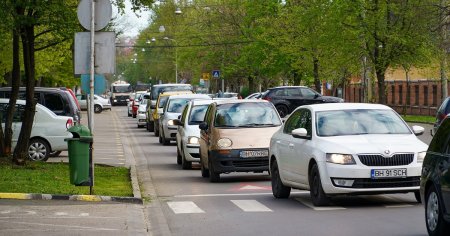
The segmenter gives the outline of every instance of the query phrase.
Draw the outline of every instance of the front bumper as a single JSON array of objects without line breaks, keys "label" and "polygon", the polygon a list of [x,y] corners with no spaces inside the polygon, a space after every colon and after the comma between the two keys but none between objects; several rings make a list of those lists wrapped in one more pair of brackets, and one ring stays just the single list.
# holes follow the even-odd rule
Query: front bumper
[{"label": "front bumper", "polygon": [[199,145],[197,144],[186,144],[186,146],[182,148],[184,148],[184,155],[186,160],[192,162],[200,162],[199,147]]},{"label": "front bumper", "polygon": [[269,170],[269,160],[268,156],[259,157],[255,157],[241,158],[239,153],[242,151],[247,151],[248,149],[238,149],[234,150],[230,150],[230,152],[226,154],[223,153],[219,150],[214,150],[210,151],[209,159],[213,167],[215,172],[223,173],[232,172],[260,172]]},{"label": "front bumper", "polygon": [[145,113],[143,114],[138,114],[137,117],[137,124],[140,125],[146,125],[146,115]]},{"label": "front bumper", "polygon": [[[398,166],[366,166],[361,164],[353,165],[342,165],[323,162],[319,162],[319,169],[321,176],[322,186],[325,193],[330,194],[345,194],[396,193],[418,191],[420,187],[420,180],[422,164],[416,163],[412,163],[408,165]],[[371,169],[406,169],[406,177],[396,178],[371,178]],[[339,180],[349,180],[354,182],[351,186],[343,186],[335,182]]]},{"label": "front bumper", "polygon": [[[163,128],[162,126],[164,132],[163,133],[165,137],[166,140],[176,141],[176,135],[178,131],[178,127],[176,126],[169,126],[166,124],[167,125],[163,125]],[[163,122],[165,122],[164,120]]]}]

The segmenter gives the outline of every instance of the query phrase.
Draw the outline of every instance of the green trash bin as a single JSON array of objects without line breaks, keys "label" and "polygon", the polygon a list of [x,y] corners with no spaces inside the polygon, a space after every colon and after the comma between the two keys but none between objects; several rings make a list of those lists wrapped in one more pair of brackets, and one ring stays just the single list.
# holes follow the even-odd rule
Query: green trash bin
[{"label": "green trash bin", "polygon": [[91,146],[93,142],[93,138],[90,131],[88,127],[81,125],[75,125],[67,130],[73,134],[73,138],[67,138],[64,140],[68,142],[69,170],[70,168],[70,183],[79,186],[91,186],[92,184],[90,173]]}]

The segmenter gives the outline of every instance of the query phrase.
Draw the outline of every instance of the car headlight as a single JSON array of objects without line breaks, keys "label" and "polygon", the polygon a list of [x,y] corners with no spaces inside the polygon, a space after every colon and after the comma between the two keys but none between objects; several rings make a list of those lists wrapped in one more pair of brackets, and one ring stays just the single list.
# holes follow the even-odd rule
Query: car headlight
[{"label": "car headlight", "polygon": [[192,137],[188,137],[187,145],[188,144],[199,144],[199,139],[198,137],[190,136]]},{"label": "car headlight", "polygon": [[175,125],[173,120],[169,120],[168,123],[169,126],[174,126]]},{"label": "car headlight", "polygon": [[422,152],[419,152],[417,156],[417,162],[419,163],[423,163],[424,159],[426,155],[426,151]]},{"label": "car headlight", "polygon": [[232,141],[228,138],[222,138],[217,141],[217,145],[222,148],[226,148],[231,146],[232,145]]},{"label": "car headlight", "polygon": [[326,156],[326,160],[327,162],[332,163],[346,165],[356,164],[355,160],[353,159],[352,155],[348,154],[339,154],[327,153]]}]

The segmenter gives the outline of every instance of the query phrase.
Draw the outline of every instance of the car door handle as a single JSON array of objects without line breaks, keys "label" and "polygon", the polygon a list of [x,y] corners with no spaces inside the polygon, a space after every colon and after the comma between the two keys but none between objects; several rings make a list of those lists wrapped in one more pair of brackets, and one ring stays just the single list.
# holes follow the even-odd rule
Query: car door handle
[{"label": "car door handle", "polygon": [[295,145],[292,143],[290,143],[289,146],[292,150],[293,149]]}]

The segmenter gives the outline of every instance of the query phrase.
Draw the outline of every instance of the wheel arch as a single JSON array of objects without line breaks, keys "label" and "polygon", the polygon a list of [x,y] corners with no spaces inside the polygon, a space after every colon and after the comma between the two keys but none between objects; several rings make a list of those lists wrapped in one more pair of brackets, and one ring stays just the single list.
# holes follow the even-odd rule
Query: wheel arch
[{"label": "wheel arch", "polygon": [[[52,152],[53,150],[51,145],[49,141],[45,138],[41,136],[32,136],[34,137],[30,137],[30,141],[34,139],[39,139],[43,141],[47,144],[50,149],[49,151]],[[29,142],[28,146],[30,144]]]}]

